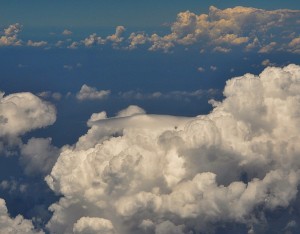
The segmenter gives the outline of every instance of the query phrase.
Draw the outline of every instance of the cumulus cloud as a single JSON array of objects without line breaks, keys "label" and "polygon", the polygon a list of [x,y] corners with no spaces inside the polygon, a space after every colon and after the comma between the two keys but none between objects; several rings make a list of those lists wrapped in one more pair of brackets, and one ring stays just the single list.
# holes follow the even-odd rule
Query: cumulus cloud
[{"label": "cumulus cloud", "polygon": [[117,26],[115,30],[115,33],[106,37],[107,38],[103,38],[94,33],[90,35],[79,43],[75,42],[71,45],[70,48],[75,47],[75,45],[74,43],[77,43],[76,46],[77,47],[82,44],[83,45],[87,47],[89,47],[97,45],[103,45],[109,43],[109,42],[112,43],[113,47],[115,48],[124,40],[124,36],[123,38],[122,35],[125,31],[126,30],[124,26]]},{"label": "cumulus cloud", "polygon": [[[229,8],[222,10],[215,7],[211,6],[208,14],[204,14],[198,15],[189,11],[181,12],[177,15],[177,19],[173,24],[171,28],[171,34],[168,35],[168,43],[187,45],[198,43],[202,43],[203,47],[212,46],[220,46],[215,48],[221,48],[225,46],[230,46],[247,45],[249,42],[248,49],[255,47],[249,44],[260,41],[259,45],[270,42],[270,33],[267,33],[276,27],[274,26],[293,32],[296,25],[294,20],[299,19],[299,11],[285,10],[266,11],[266,10],[244,7]],[[278,32],[274,36],[272,33],[273,41],[276,37],[278,43],[282,44],[281,36]],[[261,51],[267,52],[274,48],[276,44],[273,43]],[[267,46],[268,45],[262,45],[262,47]],[[259,35],[260,39],[257,38]],[[161,49],[157,47],[156,49]]]},{"label": "cumulus cloud", "polygon": [[106,38],[106,41],[111,41],[114,45],[118,45],[117,44],[122,42],[125,39],[122,36],[122,35],[126,30],[124,26],[117,26],[115,32],[115,34],[111,35]]},{"label": "cumulus cloud", "polygon": [[11,234],[41,234],[45,232],[35,230],[33,225],[31,221],[23,218],[23,216],[19,215],[17,215],[14,219],[9,216],[7,208],[4,200],[0,198],[0,233]]},{"label": "cumulus cloud", "polygon": [[[125,41],[128,43],[127,47],[123,44],[123,48],[134,49],[141,45],[150,44],[149,51],[161,50],[165,52],[169,52],[177,45],[189,46],[195,44],[202,48],[211,48],[212,51],[225,52],[230,52],[232,48],[238,46],[243,47],[247,51],[256,49],[262,53],[268,53],[274,50],[284,50],[292,52],[298,51],[290,49],[297,41],[287,41],[291,38],[285,35],[292,35],[292,39],[296,36],[292,33],[297,29],[297,20],[299,20],[299,11],[283,9],[271,11],[266,10],[240,6],[221,10],[211,5],[208,13],[198,15],[192,12],[188,11],[178,13],[176,21],[171,24],[171,33],[164,35],[160,35],[155,33],[149,35],[143,32],[132,32],[126,40],[121,36],[126,29],[122,26],[117,26],[115,34],[103,38],[94,33],[82,41],[82,45],[89,46],[103,44],[112,42],[114,48],[119,48],[119,44]],[[275,31],[276,28],[285,30]]]},{"label": "cumulus cloud", "polygon": [[18,35],[22,28],[22,26],[18,23],[10,25],[7,29],[6,27],[3,32],[0,32],[0,46],[20,46],[22,43],[22,41],[18,39]]},{"label": "cumulus cloud", "polygon": [[21,141],[20,136],[32,130],[45,127],[54,123],[56,119],[56,111],[53,105],[42,100],[36,96],[30,93],[16,93],[5,96],[4,97],[4,93],[0,92],[0,153],[7,156],[16,155],[17,153],[17,146],[22,145]]},{"label": "cumulus cloud", "polygon": [[[134,49],[140,44],[150,43],[150,51],[160,50],[168,52],[177,45],[182,45],[186,46],[196,44],[202,48],[211,48],[212,51],[225,52],[229,52],[234,47],[238,46],[242,47],[247,51],[256,49],[261,53],[268,53],[274,50],[284,50],[292,52],[296,52],[300,50],[293,50],[286,47],[294,47],[294,44],[297,44],[297,40],[293,41],[289,41],[284,35],[293,33],[298,27],[296,22],[300,17],[299,11],[295,10],[289,10],[283,9],[271,11],[266,10],[240,6],[221,10],[211,5],[208,14],[202,14],[198,15],[192,12],[188,11],[178,13],[176,21],[171,26],[171,33],[166,35],[161,35],[155,34],[149,35],[132,33],[129,39],[130,44],[129,48]],[[274,29],[280,29],[277,31]]]},{"label": "cumulus cloud", "polygon": [[73,32],[67,29],[65,29],[62,33],[62,35],[68,36],[69,35],[73,34]]},{"label": "cumulus cloud", "polygon": [[82,101],[85,100],[94,100],[107,98],[110,94],[110,90],[102,90],[98,91],[96,88],[88,86],[85,83],[81,88],[79,92],[77,93],[76,97],[77,99]]},{"label": "cumulus cloud", "polygon": [[118,112],[116,117],[126,117],[135,115],[140,114],[144,114],[146,113],[145,110],[135,105],[132,105],[130,106],[125,109]]},{"label": "cumulus cloud", "polygon": [[143,33],[131,33],[128,39],[130,43],[129,48],[129,49],[133,49],[137,48],[138,45],[142,45],[146,43],[148,40],[148,36]]},{"label": "cumulus cloud", "polygon": [[51,170],[57,159],[60,152],[60,150],[56,147],[51,144],[52,138],[31,138],[27,143],[21,146],[21,154],[20,161],[24,169],[26,175],[33,175],[48,174]]},{"label": "cumulus cloud", "polygon": [[76,233],[80,234],[83,233],[88,233],[107,234],[116,234],[116,233],[111,222],[111,221],[104,219],[100,218],[82,217],[74,224],[73,232]]},{"label": "cumulus cloud", "polygon": [[[46,226],[52,233],[64,233],[83,230],[106,230],[113,233],[184,233],[213,231],[217,224],[238,223],[245,225],[249,232],[254,232],[259,224],[265,222],[266,212],[271,212],[279,208],[287,209],[297,197],[300,176],[299,145],[299,114],[300,66],[290,65],[283,68],[268,67],[258,76],[250,74],[228,80],[224,92],[225,99],[221,102],[212,101],[214,108],[211,113],[190,118],[170,116],[140,114],[121,117],[107,118],[105,113],[96,114],[89,123],[90,129],[75,145],[64,148],[51,172],[46,178],[47,183],[54,192],[62,195],[61,199],[49,208],[54,214]],[[281,230],[287,226],[286,221]]]},{"label": "cumulus cloud", "polygon": [[56,119],[56,111],[53,105],[42,100],[36,96],[31,93],[16,93],[5,96],[0,91],[0,137],[11,136],[18,136],[34,129],[39,128],[45,127],[54,123]]}]

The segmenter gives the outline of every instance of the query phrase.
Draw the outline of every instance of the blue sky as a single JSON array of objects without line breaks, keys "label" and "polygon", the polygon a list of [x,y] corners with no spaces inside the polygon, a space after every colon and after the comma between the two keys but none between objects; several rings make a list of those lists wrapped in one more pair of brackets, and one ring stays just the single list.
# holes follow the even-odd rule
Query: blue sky
[{"label": "blue sky", "polygon": [[43,0],[40,1],[36,0],[21,1],[13,0],[9,1],[1,0],[0,18],[1,24],[4,25],[20,22],[27,27],[114,27],[118,25],[125,25],[129,27],[155,27],[160,26],[164,23],[169,23],[175,20],[176,14],[181,11],[188,10],[198,13],[205,13],[209,6],[213,5],[219,8],[224,8],[238,6],[247,6],[266,9],[277,9],[282,8],[299,9],[300,5],[299,1],[291,0],[286,1],[276,0],[269,1],[265,0],[238,0],[234,1],[210,0],[206,0],[202,1],[198,0],[169,0],[163,1],[155,0],[151,1],[143,0],[125,0],[127,1],[117,0],[112,1],[104,0],[88,0],[90,1],[78,0],[53,1]]},{"label": "blue sky", "polygon": [[0,1],[0,233],[40,233],[144,234],[237,233],[300,233],[299,203],[300,169],[300,125],[300,59],[300,2],[296,0],[235,0],[169,0],[163,1],[151,0],[80,0],[48,1],[44,0]]}]

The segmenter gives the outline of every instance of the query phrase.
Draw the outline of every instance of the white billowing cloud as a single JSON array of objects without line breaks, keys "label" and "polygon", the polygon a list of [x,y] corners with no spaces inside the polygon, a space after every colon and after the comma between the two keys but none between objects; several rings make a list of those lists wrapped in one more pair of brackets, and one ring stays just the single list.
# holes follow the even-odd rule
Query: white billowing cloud
[{"label": "white billowing cloud", "polygon": [[[97,45],[103,45],[109,43],[107,42],[111,42],[113,46],[113,47],[117,48],[117,45],[121,43],[124,39],[124,37],[122,37],[122,35],[125,31],[126,30],[124,26],[117,26],[114,34],[110,35],[105,38],[103,38],[94,33],[90,35],[79,43],[75,42],[68,48],[70,48],[75,47],[75,44],[74,43],[77,43],[76,45],[76,49],[80,44],[82,44],[87,47],[89,47]],[[72,46],[73,44],[74,44],[74,46]]]},{"label": "white billowing cloud", "polygon": [[76,233],[80,234],[84,233],[110,234],[116,234],[116,233],[112,224],[111,221],[105,219],[99,218],[85,217],[81,217],[74,225],[73,232],[76,234]]},{"label": "white billowing cloud", "polygon": [[88,47],[98,44],[105,44],[105,40],[100,37],[98,37],[95,33],[93,34],[92,34],[88,37],[83,40],[82,43],[87,47]]},{"label": "white billowing cloud", "polygon": [[[166,35],[161,36],[156,34],[151,35],[146,38],[139,34],[142,44],[146,42],[151,42],[150,50],[162,50],[166,52],[170,51],[177,44],[185,46],[195,44],[199,45],[202,49],[210,47],[214,51],[225,52],[229,52],[232,46],[242,46],[247,50],[257,49],[263,53],[268,53],[277,49],[282,49],[286,50],[287,45],[289,41],[283,39],[283,34],[291,33],[297,30],[297,21],[300,17],[299,11],[295,10],[289,10],[283,9],[271,11],[260,9],[239,6],[222,10],[211,5],[208,14],[202,14],[198,15],[192,12],[188,11],[178,13],[176,21],[171,25],[171,33]],[[134,33],[131,38],[133,43],[129,48],[136,48],[137,43],[135,44],[136,35]],[[274,28],[282,29],[274,33]],[[290,46],[295,43],[291,42]]]},{"label": "white billowing cloud", "polygon": [[135,105],[131,105],[125,109],[122,110],[118,112],[116,117],[126,117],[135,115],[140,114],[144,114],[146,113],[145,110]]},{"label": "white billowing cloud", "polygon": [[258,76],[248,74],[227,81],[224,91],[225,98],[222,102],[212,101],[214,108],[210,114],[187,118],[181,117],[140,114],[126,117],[107,118],[105,114],[97,114],[89,124],[90,129],[75,145],[64,148],[51,172],[45,179],[52,190],[64,196],[49,208],[54,214],[46,227],[53,233],[66,233],[83,228],[90,230],[97,227],[103,228],[105,222],[117,233],[186,233],[210,230],[219,223],[241,223],[249,227],[249,231],[255,232],[255,225],[263,221],[263,211],[270,212],[279,207],[287,208],[297,196],[300,176],[299,144],[300,136],[300,66],[290,65],[283,68],[268,67]]},{"label": "white billowing cloud", "polygon": [[167,35],[162,37],[156,34],[154,34],[149,37],[149,41],[151,42],[151,46],[149,49],[150,51],[163,50],[164,52],[168,52],[175,46],[174,43],[174,36],[173,34]]},{"label": "white billowing cloud", "polygon": [[23,218],[23,216],[19,215],[17,215],[14,219],[9,216],[7,208],[4,200],[0,198],[0,233],[7,234],[41,234],[45,232],[35,230],[33,225],[31,221]]},{"label": "white billowing cloud", "polygon": [[23,167],[26,174],[29,175],[33,175],[46,174],[50,173],[52,168],[56,161],[59,155],[60,150],[54,146],[51,145],[52,138],[31,138],[27,143],[21,146],[21,154],[20,161]]},{"label": "white billowing cloud", "polygon": [[0,32],[0,47],[3,46],[20,46],[22,43],[22,41],[18,39],[18,35],[22,28],[22,26],[18,23],[10,25],[7,29],[6,27],[4,30],[4,32]]},{"label": "white billowing cloud", "polygon": [[47,102],[43,101],[39,98],[31,93],[16,93],[5,96],[0,91],[0,137],[11,136],[18,136],[27,132],[34,129],[45,127],[54,123],[56,119],[56,111],[53,105]]},{"label": "white billowing cloud", "polygon": [[105,119],[107,119],[107,113],[104,111],[103,111],[99,113],[93,113],[90,118],[87,122],[87,124],[89,127],[93,126],[94,122],[97,121]]},{"label": "white billowing cloud", "polygon": [[98,91],[96,88],[88,86],[85,83],[81,88],[79,92],[77,93],[76,98],[79,100],[94,100],[107,98],[110,95],[111,91],[109,90],[102,90]]},{"label": "white billowing cloud", "polygon": [[146,43],[148,40],[148,39],[147,35],[146,35],[142,33],[131,33],[128,39],[130,42],[129,49],[133,49],[137,48],[138,45],[142,45]]},{"label": "white billowing cloud", "polygon": [[111,35],[106,38],[106,41],[110,41],[114,43],[115,44],[121,43],[124,39],[122,36],[122,35],[126,30],[124,26],[117,26],[115,32],[115,34]]}]

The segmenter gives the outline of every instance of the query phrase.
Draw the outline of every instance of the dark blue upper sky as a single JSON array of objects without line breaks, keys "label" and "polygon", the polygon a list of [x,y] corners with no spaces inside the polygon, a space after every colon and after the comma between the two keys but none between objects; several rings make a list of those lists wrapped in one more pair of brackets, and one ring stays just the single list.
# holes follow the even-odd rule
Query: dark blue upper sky
[{"label": "dark blue upper sky", "polygon": [[265,9],[277,9],[281,8],[300,9],[300,1],[294,0],[271,0],[237,0],[233,1],[215,0],[166,0],[162,1],[158,0],[115,0],[111,1],[105,0],[66,0],[62,1],[58,0],[51,1],[45,0],[30,0],[26,1],[10,0],[0,0],[0,18],[1,26],[19,22],[28,27],[101,27],[105,26],[110,27],[118,25],[123,25],[129,27],[137,26],[140,27],[148,27],[159,26],[165,23],[173,22],[178,12],[188,10],[198,13],[207,12],[208,7],[212,5],[222,9],[239,5]]}]

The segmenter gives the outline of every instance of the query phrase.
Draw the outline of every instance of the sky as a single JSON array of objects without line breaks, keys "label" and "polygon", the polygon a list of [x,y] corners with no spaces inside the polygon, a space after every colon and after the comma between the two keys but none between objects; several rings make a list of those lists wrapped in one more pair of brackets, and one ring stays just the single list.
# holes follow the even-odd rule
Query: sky
[{"label": "sky", "polygon": [[300,3],[296,1],[232,0],[196,1],[192,0],[140,1],[67,0],[63,1],[34,0],[22,1],[0,1],[0,233],[67,233],[115,234],[268,233],[299,233],[300,218],[299,214],[300,198],[298,191],[300,183],[299,113],[300,87]]},{"label": "sky", "polygon": [[170,23],[175,20],[176,14],[181,11],[189,10],[198,13],[205,13],[210,5],[221,8],[225,8],[237,6],[245,6],[269,9],[289,8],[290,9],[299,9],[299,2],[294,0],[280,1],[282,0],[266,1],[254,0],[250,1],[244,0],[227,1],[217,0],[203,0],[205,1],[189,0],[184,1],[178,0],[170,0],[162,1],[156,0],[152,1],[142,0],[138,1],[134,0],[129,0],[125,1],[119,0],[112,1],[104,0],[91,0],[87,1],[79,0],[52,1],[44,0],[39,1],[35,0],[22,1],[14,0],[9,1],[1,0],[0,18],[1,23],[5,25],[12,24],[16,22],[21,22],[28,27],[114,27],[121,24],[130,27],[157,27],[166,23]]}]

